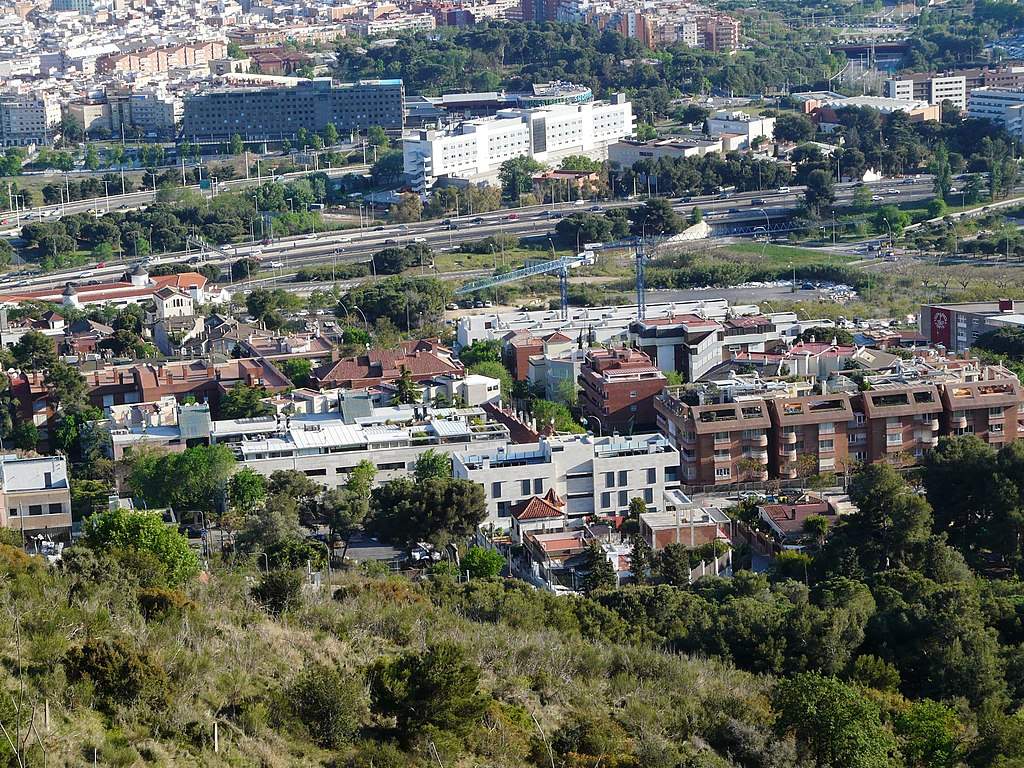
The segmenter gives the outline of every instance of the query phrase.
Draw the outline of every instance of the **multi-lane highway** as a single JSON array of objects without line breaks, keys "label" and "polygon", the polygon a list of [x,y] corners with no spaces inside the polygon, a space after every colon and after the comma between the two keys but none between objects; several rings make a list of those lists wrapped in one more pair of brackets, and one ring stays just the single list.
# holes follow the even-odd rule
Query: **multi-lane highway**
[{"label": "multi-lane highway", "polygon": [[[383,247],[421,242],[436,250],[456,247],[460,244],[500,234],[522,237],[551,235],[559,218],[574,213],[640,205],[640,200],[549,206],[532,206],[449,219],[450,225],[438,220],[356,229],[338,230],[277,240],[270,244],[246,243],[222,248],[231,258],[209,253],[206,258],[207,263],[225,264],[237,257],[256,255],[266,264],[279,262],[283,271],[304,266],[364,261]],[[674,208],[682,215],[689,215],[695,206],[700,207],[712,228],[748,223],[774,227],[798,208],[805,194],[802,186],[788,189],[717,196],[694,197],[686,202],[674,202]],[[100,267],[70,269],[39,276],[0,280],[0,289],[7,290],[13,287],[49,287],[67,282],[113,279],[135,261],[127,259]],[[878,205],[930,198],[933,194],[931,178],[917,178],[868,184]],[[843,184],[836,188],[836,208],[851,204],[855,185]],[[149,263],[180,262],[197,256],[179,253],[152,258]]]},{"label": "multi-lane highway", "polygon": [[[65,215],[84,212],[103,212],[131,208],[138,208],[152,203],[158,190],[145,190],[69,202],[64,204],[41,206],[23,211],[7,211],[1,214],[3,227],[15,227],[34,221],[46,220],[51,221],[56,220]],[[216,182],[216,192],[227,191],[276,180],[292,180],[304,177],[314,171],[304,170],[275,175],[264,175]],[[323,168],[318,170],[332,177],[353,173],[366,173],[371,166],[360,164],[333,168]],[[201,191],[199,185],[190,185],[183,188],[194,191]],[[55,181],[62,181],[62,177],[55,177]]]}]

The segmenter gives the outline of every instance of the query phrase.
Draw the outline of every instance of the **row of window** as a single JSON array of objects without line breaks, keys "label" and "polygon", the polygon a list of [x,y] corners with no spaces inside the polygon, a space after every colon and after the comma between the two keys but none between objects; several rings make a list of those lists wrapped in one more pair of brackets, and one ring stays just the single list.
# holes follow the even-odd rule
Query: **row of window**
[{"label": "row of window", "polygon": [[[61,514],[65,511],[62,503],[51,503],[46,506],[45,514]],[[44,514],[44,505],[38,504],[28,506],[27,514],[30,516],[36,516]],[[16,517],[20,514],[18,508],[9,508],[9,517]]]}]

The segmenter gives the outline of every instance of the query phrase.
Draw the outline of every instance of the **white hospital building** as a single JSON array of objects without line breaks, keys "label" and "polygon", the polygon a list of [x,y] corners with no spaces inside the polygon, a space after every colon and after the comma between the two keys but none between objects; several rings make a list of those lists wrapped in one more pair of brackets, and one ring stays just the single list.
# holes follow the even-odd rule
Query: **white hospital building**
[{"label": "white hospital building", "polygon": [[553,164],[568,155],[581,154],[600,159],[606,157],[608,145],[634,134],[634,118],[630,103],[623,94],[617,94],[608,102],[594,102],[579,104],[555,104],[536,108],[499,110],[494,117],[467,120],[451,128],[439,130],[422,130],[406,135],[403,140],[404,170],[414,187],[420,190],[428,189],[440,178],[454,178],[475,181],[495,181],[501,164],[513,158],[528,156],[542,163]]}]

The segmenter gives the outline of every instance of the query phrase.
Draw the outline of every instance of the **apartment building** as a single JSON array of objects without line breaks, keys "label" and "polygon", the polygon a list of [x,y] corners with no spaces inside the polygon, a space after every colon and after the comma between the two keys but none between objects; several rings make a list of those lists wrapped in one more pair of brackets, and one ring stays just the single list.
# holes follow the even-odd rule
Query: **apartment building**
[{"label": "apartment building", "polygon": [[0,457],[0,527],[10,528],[24,532],[26,538],[31,534],[40,534],[58,537],[69,537],[72,523],[70,489],[66,458],[56,456],[47,456],[27,458],[7,455]]},{"label": "apartment building", "polygon": [[943,434],[956,435],[973,434],[997,448],[1024,435],[1024,426],[1020,422],[1024,409],[1024,396],[1019,380],[1003,366],[986,366],[979,380],[943,384],[939,385],[942,407],[940,428]]},{"label": "apartment building", "polygon": [[735,50],[740,47],[740,40],[741,22],[737,19],[721,14],[711,14],[698,17],[696,25],[697,40],[701,40],[705,49],[716,52],[726,52]]},{"label": "apartment building", "polygon": [[854,419],[854,412],[849,394],[838,393],[823,395],[807,395],[795,397],[777,397],[766,401],[771,422],[768,444],[769,475],[791,480],[801,476],[823,472],[843,471],[848,467],[846,425]]},{"label": "apartment building", "polygon": [[707,316],[686,313],[665,317],[649,317],[644,320],[636,320],[629,326],[630,342],[643,352],[663,371],[678,371],[689,381],[696,381],[722,361],[722,348],[720,338],[723,328],[720,322]]},{"label": "apartment building", "polygon": [[432,449],[448,453],[505,449],[509,442],[509,431],[500,423],[488,421],[482,408],[441,409],[407,405],[374,407],[367,393],[355,393],[355,402],[346,403],[340,411],[271,416],[229,420],[211,420],[209,406],[178,406],[176,423],[159,426],[139,426],[127,420],[111,429],[111,455],[115,458],[143,446],[183,451],[185,444],[223,444],[233,451],[239,464],[267,476],[278,470],[296,470],[331,489],[345,484],[352,469],[365,459],[377,466],[377,483],[409,474],[424,451]]},{"label": "apartment building", "polygon": [[[700,486],[765,480],[770,477],[788,480],[824,472],[847,472],[860,464],[884,461],[899,466],[916,463],[937,444],[941,435],[975,434],[997,448],[1023,434],[1019,422],[1024,396],[1018,379],[1003,366],[983,366],[976,361],[936,359],[907,362],[896,359],[889,370],[875,373],[860,371],[840,372],[814,386],[740,376],[733,381],[666,389],[655,400],[659,428],[680,451],[683,483]],[[868,389],[858,387],[849,374],[859,375]]]},{"label": "apartment building", "polygon": [[1004,126],[1008,133],[1019,139],[1024,133],[1024,87],[1011,88],[999,87],[982,87],[972,91],[968,97],[967,106],[968,117],[973,118],[990,120]]},{"label": "apartment building", "polygon": [[681,480],[688,485],[709,485],[768,480],[768,435],[770,420],[765,402],[757,399],[728,403],[692,404],[677,391],[665,390],[654,399],[659,428],[679,451],[681,462]]},{"label": "apartment building", "polygon": [[565,513],[571,525],[590,515],[612,516],[626,514],[632,498],[642,498],[652,510],[664,509],[665,491],[679,486],[679,454],[663,435],[639,435],[628,438],[613,436],[596,437],[590,434],[543,437],[536,443],[504,446],[493,450],[455,453],[453,457],[453,473],[455,477],[472,480],[484,486],[489,518],[497,524],[507,527],[514,508],[535,496],[542,497],[551,490],[565,502]]},{"label": "apartment building", "polygon": [[49,145],[58,133],[61,120],[61,104],[55,96],[40,92],[38,93],[12,93],[0,94],[0,146]]},{"label": "apartment building", "polygon": [[945,76],[928,74],[913,74],[903,78],[895,78],[887,80],[885,86],[885,96],[889,98],[907,100],[925,101],[933,105],[940,105],[946,101],[961,110],[967,109],[967,78],[962,75]]},{"label": "apartment building", "polygon": [[432,31],[437,25],[435,17],[432,13],[413,13],[396,9],[390,13],[370,14],[353,18],[346,18],[341,22],[348,34],[364,37],[373,37],[392,34],[404,31]]},{"label": "apartment building", "polygon": [[364,130],[374,125],[393,131],[401,130],[404,124],[404,87],[401,79],[379,80],[363,80],[352,83],[337,83],[328,78],[316,78],[312,80],[297,80],[294,85],[281,84],[258,87],[229,87],[210,90],[185,98],[182,133],[187,138],[208,140],[227,139],[236,133],[247,139],[277,139],[293,137],[300,128],[320,132],[331,122],[341,132]]},{"label": "apartment building", "polygon": [[493,118],[483,118],[465,121],[450,129],[416,131],[405,136],[403,142],[404,170],[414,187],[420,190],[431,187],[438,179],[447,178],[483,181],[496,179],[500,167],[505,161],[519,157],[530,157],[542,163],[554,163],[570,154],[582,154],[597,158],[605,158],[608,145],[634,134],[634,118],[631,105],[624,94],[615,94],[609,102],[590,102],[575,104],[555,104],[536,108],[499,110]]},{"label": "apartment building", "polygon": [[739,111],[721,110],[710,115],[706,120],[708,134],[713,137],[739,136],[739,144],[736,148],[749,148],[754,141],[760,138],[771,140],[774,135],[775,118],[755,116]]},{"label": "apartment building", "polygon": [[162,73],[172,69],[207,66],[210,61],[227,57],[227,44],[219,40],[213,40],[172,46],[149,47],[138,50],[109,54],[98,57],[96,61],[96,71],[101,74],[124,73],[136,75]]},{"label": "apartment building", "polygon": [[579,400],[583,418],[590,430],[596,426],[599,433],[619,432],[625,434],[645,431],[656,426],[655,397],[666,387],[666,378],[645,353],[625,347],[624,349],[596,349],[588,352],[582,365],[578,380],[580,385]]},{"label": "apartment building", "polygon": [[88,132],[105,131],[119,137],[127,129],[136,129],[146,134],[161,135],[172,135],[183,114],[183,101],[159,87],[134,89],[109,89],[102,98],[90,98],[68,103],[65,108],[67,113]]},{"label": "apartment building", "polygon": [[702,156],[709,153],[721,153],[723,149],[722,139],[699,136],[662,138],[647,141],[627,140],[614,143],[608,147],[608,159],[610,164],[623,168],[632,167],[635,163],[647,160],[652,161],[664,158],[672,159]]}]

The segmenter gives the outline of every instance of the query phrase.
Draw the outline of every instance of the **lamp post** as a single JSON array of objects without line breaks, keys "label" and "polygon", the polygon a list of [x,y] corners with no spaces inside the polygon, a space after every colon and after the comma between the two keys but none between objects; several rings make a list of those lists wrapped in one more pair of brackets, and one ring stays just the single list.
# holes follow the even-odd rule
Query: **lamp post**
[{"label": "lamp post", "polygon": [[357,306],[353,305],[353,311],[358,312],[361,317],[363,321],[364,326],[364,330],[369,334],[369,326],[368,321],[363,310]]},{"label": "lamp post", "polygon": [[591,415],[584,415],[581,421],[584,426],[589,426],[590,419],[591,420],[597,421],[598,427],[598,437],[601,437],[603,433],[603,425],[599,417]]},{"label": "lamp post", "polygon": [[889,248],[892,249],[893,245],[893,241],[892,230],[891,226],[887,218],[883,217],[883,220],[887,226],[889,243]]}]

